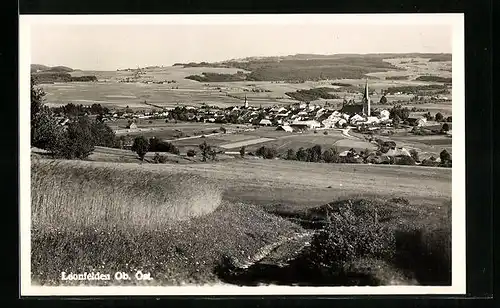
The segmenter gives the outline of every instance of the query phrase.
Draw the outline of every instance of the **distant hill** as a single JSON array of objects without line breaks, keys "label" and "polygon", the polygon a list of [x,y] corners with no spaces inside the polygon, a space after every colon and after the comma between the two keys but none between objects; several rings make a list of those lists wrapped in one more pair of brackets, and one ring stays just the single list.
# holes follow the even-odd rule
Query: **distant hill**
[{"label": "distant hill", "polygon": [[448,53],[382,53],[360,54],[345,54],[297,54],[285,56],[252,57],[233,59],[221,62],[221,63],[230,62],[242,62],[261,61],[266,62],[290,60],[315,60],[338,59],[356,57],[362,57],[383,59],[394,58],[427,58],[431,59],[431,62],[442,61],[452,61],[452,55]]},{"label": "distant hill", "polygon": [[64,73],[75,71],[72,68],[64,66],[56,66],[52,67],[40,64],[31,64],[31,72],[66,72]]},{"label": "distant hill", "polygon": [[240,81],[281,81],[299,83],[330,79],[339,79],[346,78],[350,79],[367,78],[367,74],[401,69],[384,60],[394,58],[426,58],[433,62],[442,61],[451,61],[451,54],[435,53],[408,53],[402,54],[390,53],[382,54],[335,54],[331,55],[311,54],[298,54],[286,56],[258,57],[250,57],[230,60],[214,63],[201,62],[196,64],[192,62],[187,64],[177,63],[173,66],[194,67],[216,67],[235,68],[250,72],[244,75],[216,74],[191,75],[185,78],[203,82]]},{"label": "distant hill", "polygon": [[31,64],[31,72],[44,71],[50,69],[50,67],[45,65],[39,64]]},{"label": "distant hill", "polygon": [[31,75],[37,83],[44,84],[42,83],[67,82],[93,82],[98,81],[96,76],[92,75],[78,76],[72,76],[69,72],[79,71],[72,68],[64,66],[58,66],[50,67],[45,65],[37,64],[31,64]]}]

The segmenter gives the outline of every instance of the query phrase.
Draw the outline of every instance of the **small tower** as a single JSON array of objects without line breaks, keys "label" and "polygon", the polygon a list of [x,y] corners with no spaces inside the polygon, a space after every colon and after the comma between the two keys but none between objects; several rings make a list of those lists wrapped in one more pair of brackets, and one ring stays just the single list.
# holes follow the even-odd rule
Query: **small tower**
[{"label": "small tower", "polygon": [[370,116],[371,112],[371,105],[370,107],[371,101],[369,96],[368,83],[366,79],[364,94],[363,95],[363,109],[367,116]]},{"label": "small tower", "polygon": [[247,108],[248,108],[248,103],[246,94],[245,95],[244,107]]}]

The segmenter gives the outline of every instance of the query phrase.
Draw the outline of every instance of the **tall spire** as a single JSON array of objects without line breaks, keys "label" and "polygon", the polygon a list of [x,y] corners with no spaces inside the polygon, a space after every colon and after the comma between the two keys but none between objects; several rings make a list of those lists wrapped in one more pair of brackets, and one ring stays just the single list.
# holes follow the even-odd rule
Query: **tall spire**
[{"label": "tall spire", "polygon": [[368,83],[366,78],[366,80],[364,93],[364,97],[363,97],[365,100],[369,100],[369,96]]},{"label": "tall spire", "polygon": [[369,96],[368,83],[367,79],[366,78],[365,88],[363,98],[363,103],[366,104],[366,110],[367,116],[370,116],[371,114],[371,104]]}]

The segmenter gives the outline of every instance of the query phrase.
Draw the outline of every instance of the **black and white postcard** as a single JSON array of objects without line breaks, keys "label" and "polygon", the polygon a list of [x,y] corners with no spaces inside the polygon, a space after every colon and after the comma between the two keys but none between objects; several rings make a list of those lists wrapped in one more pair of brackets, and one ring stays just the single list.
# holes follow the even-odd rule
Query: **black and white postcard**
[{"label": "black and white postcard", "polygon": [[248,15],[21,15],[19,27],[20,130],[21,295],[139,295],[460,294],[465,294],[465,173],[464,14],[340,14]]}]

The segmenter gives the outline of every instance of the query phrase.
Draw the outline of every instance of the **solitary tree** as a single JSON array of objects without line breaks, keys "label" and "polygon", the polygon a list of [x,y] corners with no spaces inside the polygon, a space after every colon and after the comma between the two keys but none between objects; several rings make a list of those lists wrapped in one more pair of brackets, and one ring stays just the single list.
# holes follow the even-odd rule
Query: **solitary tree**
[{"label": "solitary tree", "polygon": [[131,150],[137,153],[141,160],[144,160],[144,158],[149,149],[149,142],[144,136],[140,136],[135,138]]},{"label": "solitary tree", "polygon": [[449,125],[448,123],[444,123],[442,126],[441,130],[444,134],[445,133],[449,131]]},{"label": "solitary tree", "polygon": [[239,152],[241,157],[243,158],[245,155],[246,148],[247,147],[243,146],[241,147]]},{"label": "solitary tree", "polygon": [[439,111],[438,113],[436,113],[435,117],[435,121],[439,122],[443,120],[444,117],[443,116]]},{"label": "solitary tree", "polygon": [[212,150],[210,144],[209,146],[205,140],[203,143],[199,145],[200,150],[202,155],[202,161],[206,162]]},{"label": "solitary tree", "polygon": [[445,148],[440,154],[441,163],[445,164],[451,161],[451,156],[447,150]]}]

